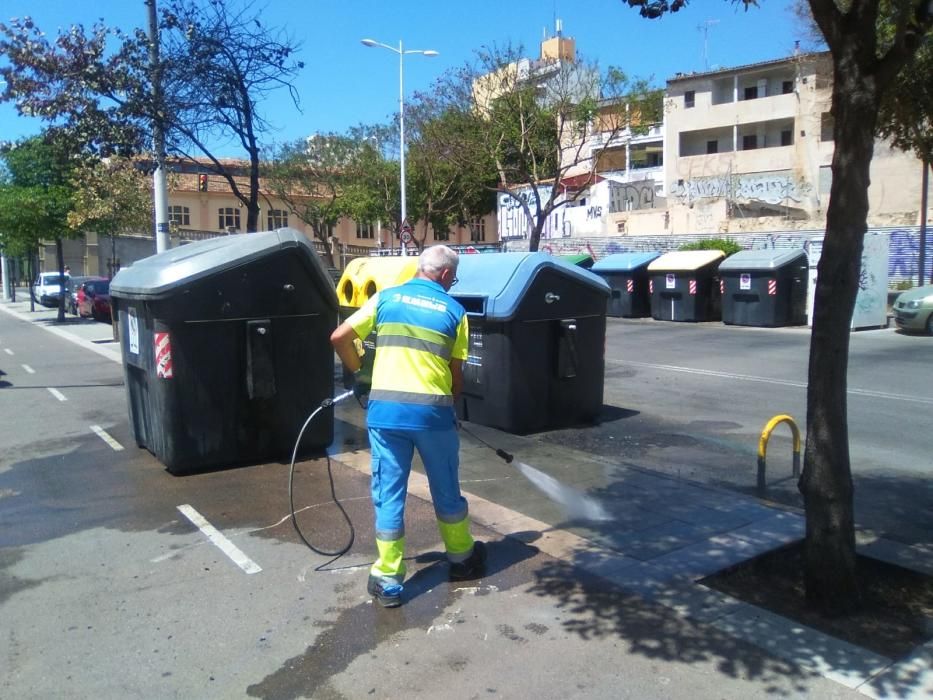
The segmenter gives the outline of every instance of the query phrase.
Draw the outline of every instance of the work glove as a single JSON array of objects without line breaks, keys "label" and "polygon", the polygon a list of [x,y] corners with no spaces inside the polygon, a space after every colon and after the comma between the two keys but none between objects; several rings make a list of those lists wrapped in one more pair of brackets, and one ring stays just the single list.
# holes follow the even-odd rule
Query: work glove
[{"label": "work glove", "polygon": [[354,375],[353,392],[355,397],[359,400],[361,400],[369,394],[371,390],[371,384],[362,377],[358,371]]}]

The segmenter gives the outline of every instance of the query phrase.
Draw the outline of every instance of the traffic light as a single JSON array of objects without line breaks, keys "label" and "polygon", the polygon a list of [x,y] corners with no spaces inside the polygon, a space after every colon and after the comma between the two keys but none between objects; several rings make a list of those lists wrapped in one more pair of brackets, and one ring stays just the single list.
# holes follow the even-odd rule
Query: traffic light
[{"label": "traffic light", "polygon": [[208,192],[208,176],[205,174],[198,174],[198,192]]}]

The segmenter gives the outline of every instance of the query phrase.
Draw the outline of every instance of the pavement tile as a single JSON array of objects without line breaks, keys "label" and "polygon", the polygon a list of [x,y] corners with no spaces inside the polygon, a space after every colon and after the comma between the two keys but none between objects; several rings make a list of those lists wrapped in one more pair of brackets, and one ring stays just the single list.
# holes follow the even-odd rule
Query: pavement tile
[{"label": "pavement tile", "polygon": [[748,541],[729,535],[718,535],[651,560],[651,564],[658,569],[671,575],[696,580],[751,558],[762,552]]},{"label": "pavement tile", "polygon": [[750,642],[774,655],[819,673],[823,676],[854,689],[885,669],[891,664],[891,660],[754,606],[744,605],[728,615],[711,621],[712,626],[732,636]]},{"label": "pavement tile", "polygon": [[901,700],[927,700],[933,696],[933,642],[927,642],[901,661],[894,664],[857,689],[869,697],[880,699],[895,698]]},{"label": "pavement tile", "polygon": [[776,512],[771,517],[734,530],[730,534],[756,545],[763,546],[775,547],[790,543],[800,539],[805,535],[805,519],[801,515],[785,512]]},{"label": "pavement tile", "polygon": [[604,536],[597,536],[600,541],[630,557],[643,561],[653,559],[703,540],[723,531],[714,526],[683,522],[676,520],[666,520],[655,526],[631,532],[621,531],[610,532]]},{"label": "pavement tile", "polygon": [[933,547],[920,545],[909,545],[882,538],[878,538],[873,541],[864,544],[860,544],[857,548],[859,553],[877,559],[909,569],[933,576]]}]

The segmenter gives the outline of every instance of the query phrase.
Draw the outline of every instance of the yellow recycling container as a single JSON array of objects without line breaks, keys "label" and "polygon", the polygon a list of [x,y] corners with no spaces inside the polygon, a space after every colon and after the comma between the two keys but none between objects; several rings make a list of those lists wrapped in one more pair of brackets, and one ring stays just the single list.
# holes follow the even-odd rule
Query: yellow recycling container
[{"label": "yellow recycling container", "polygon": [[401,284],[414,277],[417,271],[418,257],[376,257],[356,258],[347,265],[337,285],[338,304],[343,307],[359,308],[380,290]]},{"label": "yellow recycling container", "polygon": [[[351,261],[347,266],[337,285],[337,291],[340,321],[343,321],[380,291],[406,282],[415,276],[418,266],[418,256],[392,257],[360,257]],[[372,366],[375,349],[375,333],[358,343],[357,349],[362,359],[361,374],[365,377],[371,376]],[[352,380],[349,374],[344,369],[344,385],[349,386]]]}]

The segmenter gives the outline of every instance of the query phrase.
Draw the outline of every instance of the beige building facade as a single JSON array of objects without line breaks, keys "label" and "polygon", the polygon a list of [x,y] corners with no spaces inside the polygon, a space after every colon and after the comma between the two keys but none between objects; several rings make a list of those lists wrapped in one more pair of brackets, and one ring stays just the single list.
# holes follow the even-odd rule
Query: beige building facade
[{"label": "beige building facade", "polygon": [[[801,54],[790,58],[701,74],[677,76],[668,81],[665,117],[664,159],[670,233],[708,233],[821,228],[824,224],[832,179],[833,127],[831,114],[832,64],[828,52]],[[919,222],[921,162],[912,154],[899,151],[880,140],[876,143],[871,171],[869,226],[913,225]]]}]

